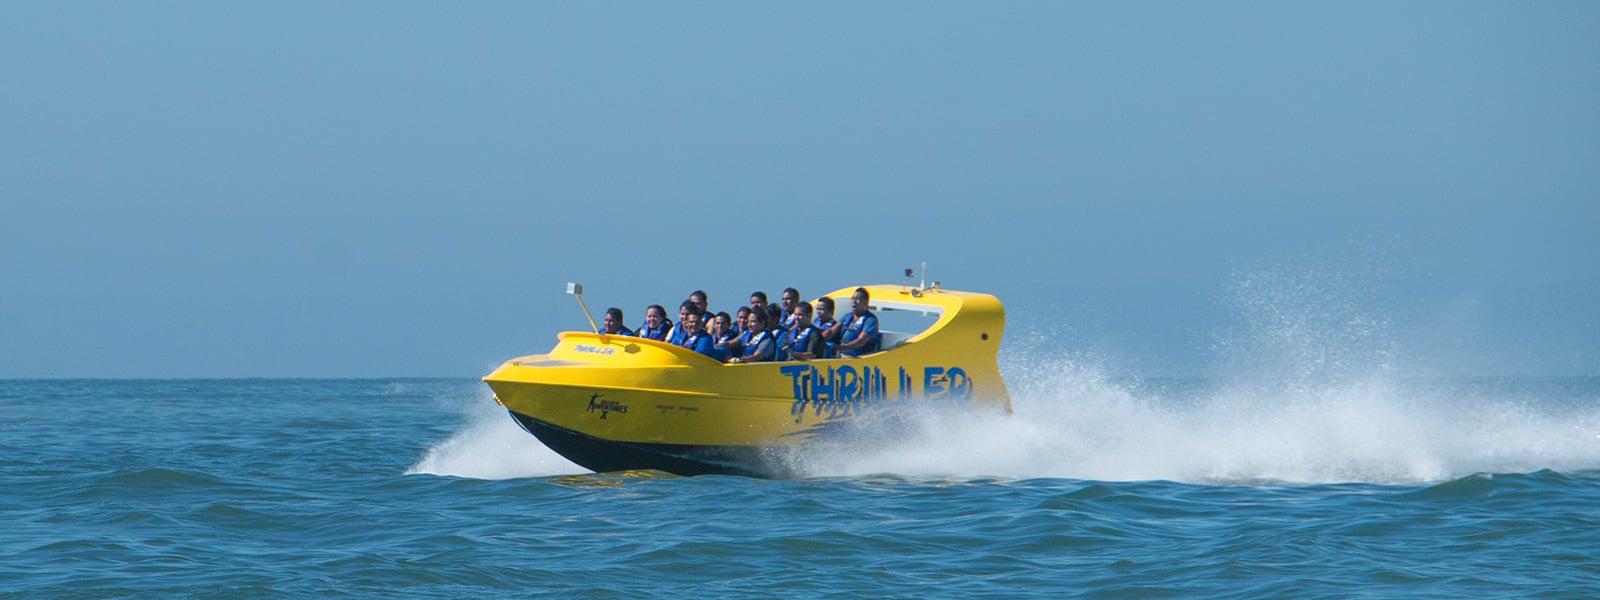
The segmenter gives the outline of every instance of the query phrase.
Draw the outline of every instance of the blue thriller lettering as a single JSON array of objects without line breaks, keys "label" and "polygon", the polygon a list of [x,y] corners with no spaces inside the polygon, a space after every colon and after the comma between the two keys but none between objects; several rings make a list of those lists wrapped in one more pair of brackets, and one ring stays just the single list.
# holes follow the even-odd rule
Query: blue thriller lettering
[{"label": "blue thriller lettering", "polygon": [[838,370],[838,399],[843,400],[850,400],[855,399],[859,390],[860,378],[854,367],[850,366],[841,366]]},{"label": "blue thriller lettering", "polygon": [[829,418],[838,418],[851,415],[861,401],[861,393],[864,386],[860,375],[853,366],[841,366],[838,370],[838,381],[837,394],[834,401],[830,407]]},{"label": "blue thriller lettering", "polygon": [[795,418],[796,424],[802,421],[805,410],[812,401],[813,392],[812,387],[817,380],[817,369],[803,365],[790,365],[780,368],[781,373],[791,377],[792,382],[794,402],[791,408],[791,413]]},{"label": "blue thriller lettering", "polygon": [[923,396],[926,398],[934,398],[942,395],[944,388],[944,369],[941,367],[925,367],[924,372],[924,379]]},{"label": "blue thriller lettering", "polygon": [[[871,403],[889,400],[888,378],[881,367],[843,365],[836,368],[831,366],[821,369],[814,366],[798,364],[780,366],[781,375],[790,379],[793,402],[791,412],[799,424],[808,410],[815,416],[833,419],[862,414]],[[908,400],[918,396],[930,400],[960,402],[971,398],[973,381],[961,367],[923,367],[923,384],[920,396],[916,391],[913,378],[904,366],[899,366],[896,379],[898,400]]]},{"label": "blue thriller lettering", "polygon": [[816,370],[804,365],[791,365],[780,368],[780,372],[785,375],[791,377],[793,385],[793,398],[797,401],[803,401],[810,396],[806,388],[810,378],[805,376]]},{"label": "blue thriller lettering", "polygon": [[971,381],[963,369],[959,367],[951,367],[946,372],[946,376],[949,391],[947,396],[953,399],[959,399],[964,400],[970,397],[972,389]]},{"label": "blue thriller lettering", "polygon": [[817,403],[832,402],[838,396],[838,380],[832,367],[828,367],[826,378],[821,378],[819,372],[814,368],[812,369],[813,385],[811,399]]}]

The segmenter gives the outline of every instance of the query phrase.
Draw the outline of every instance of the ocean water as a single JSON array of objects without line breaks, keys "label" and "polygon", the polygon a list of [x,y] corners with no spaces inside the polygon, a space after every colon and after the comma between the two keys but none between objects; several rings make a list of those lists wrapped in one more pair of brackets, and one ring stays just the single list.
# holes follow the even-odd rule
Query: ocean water
[{"label": "ocean water", "polygon": [[0,380],[0,596],[21,598],[342,596],[469,597],[503,596],[1309,598],[1600,597],[1600,378],[1440,379],[1113,379],[1064,358],[1004,365],[1017,413],[1006,418],[940,415],[909,440],[801,479],[774,481],[722,476],[683,478],[657,473],[592,474],[567,462],[515,427],[477,380]]}]

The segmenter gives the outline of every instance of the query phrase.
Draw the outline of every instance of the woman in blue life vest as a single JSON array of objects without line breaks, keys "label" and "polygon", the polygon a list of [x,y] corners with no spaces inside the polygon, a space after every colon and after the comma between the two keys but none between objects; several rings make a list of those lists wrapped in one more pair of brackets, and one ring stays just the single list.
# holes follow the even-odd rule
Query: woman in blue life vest
[{"label": "woman in blue life vest", "polygon": [[646,322],[636,332],[636,336],[659,341],[664,341],[673,322],[667,320],[665,310],[661,305],[650,305],[647,309]]},{"label": "woman in blue life vest", "polygon": [[819,331],[823,344],[823,352],[820,358],[837,358],[837,347],[843,327],[841,323],[834,318],[835,306],[834,300],[830,297],[825,296],[818,299],[815,304],[815,317],[813,324]]},{"label": "woman in blue life vest", "polygon": [[612,307],[607,309],[604,316],[600,333],[610,335],[632,336],[634,332],[623,325],[624,319],[622,310],[620,308]]},{"label": "woman in blue life vest", "polygon": [[669,331],[667,342],[672,344],[681,346],[683,341],[687,335],[685,323],[686,316],[693,311],[693,302],[686,300],[680,304],[678,324]]},{"label": "woman in blue life vest", "polygon": [[843,323],[841,342],[838,346],[839,354],[844,357],[857,357],[877,351],[881,338],[877,317],[868,310],[869,297],[866,288],[857,287],[851,299],[853,313]]},{"label": "woman in blue life vest", "polygon": [[686,332],[685,340],[682,346],[708,356],[714,357],[714,343],[712,337],[704,331],[700,313],[690,311],[685,318],[687,324],[685,328]]},{"label": "woman in blue life vest", "polygon": [[793,325],[784,338],[783,351],[788,360],[810,360],[822,357],[823,347],[822,336],[819,330],[812,325],[812,306],[805,302],[797,302],[791,316]]},{"label": "woman in blue life vest", "polygon": [[712,322],[711,334],[714,340],[714,352],[712,356],[725,363],[730,357],[742,355],[738,330],[733,327],[731,316],[726,312],[719,312]]},{"label": "woman in blue life vest", "polygon": [[737,335],[741,336],[744,332],[744,325],[751,311],[750,307],[742,306],[737,309],[732,325],[731,331]]},{"label": "woman in blue life vest", "polygon": [[733,358],[728,362],[737,363],[761,362],[775,360],[776,355],[777,343],[766,327],[766,316],[762,312],[752,311],[746,321],[746,330],[741,337],[742,355]]}]

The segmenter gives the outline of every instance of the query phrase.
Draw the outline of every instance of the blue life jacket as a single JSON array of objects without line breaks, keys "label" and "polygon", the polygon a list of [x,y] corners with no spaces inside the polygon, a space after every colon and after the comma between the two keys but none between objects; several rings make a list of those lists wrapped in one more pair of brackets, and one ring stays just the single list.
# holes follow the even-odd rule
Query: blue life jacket
[{"label": "blue life jacket", "polygon": [[[809,349],[812,337],[819,334],[819,330],[813,326],[809,326],[802,330],[798,328],[791,330],[785,338],[785,347],[786,353],[793,361],[792,352],[805,352]],[[820,355],[814,358],[821,358]]]},{"label": "blue life jacket", "polygon": [[664,321],[659,327],[654,330],[649,329],[647,325],[643,325],[635,332],[638,337],[661,341],[665,340],[669,329],[672,323]]},{"label": "blue life jacket", "polygon": [[[733,356],[740,354],[739,334],[730,331],[723,334],[715,340],[712,357],[724,362]],[[730,340],[736,342],[730,347],[723,346],[719,345]]]},{"label": "blue life jacket", "polygon": [[[760,352],[764,359],[770,361],[775,359],[777,344],[772,340],[770,332],[764,330],[758,334],[752,336],[750,331],[741,336],[741,342],[744,357],[751,357]],[[765,349],[762,348],[765,341]]]},{"label": "blue life jacket", "polygon": [[845,322],[840,341],[841,345],[854,341],[864,335],[870,336],[870,340],[865,346],[852,350],[842,350],[841,354],[852,357],[856,357],[877,351],[881,342],[881,334],[878,327],[878,321],[875,314],[868,312],[858,317],[853,311]]},{"label": "blue life jacket", "polygon": [[715,357],[714,350],[714,343],[710,335],[703,332],[696,334],[687,336],[682,346],[690,349],[705,355]]},{"label": "blue life jacket", "polygon": [[683,341],[687,335],[686,329],[682,325],[681,320],[677,325],[673,327],[669,334],[668,342],[674,345],[683,346]]},{"label": "blue life jacket", "polygon": [[[824,339],[823,350],[823,355],[818,358],[837,358],[837,351],[836,347],[839,341],[837,337],[832,340]],[[825,321],[814,321],[813,326],[820,332],[829,328],[839,322],[836,320]]]}]

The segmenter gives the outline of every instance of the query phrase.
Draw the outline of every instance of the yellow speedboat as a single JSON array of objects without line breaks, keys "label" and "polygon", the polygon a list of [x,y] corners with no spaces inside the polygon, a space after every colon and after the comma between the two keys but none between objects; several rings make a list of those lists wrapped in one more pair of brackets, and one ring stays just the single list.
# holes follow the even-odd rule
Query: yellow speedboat
[{"label": "yellow speedboat", "polygon": [[[932,288],[890,285],[867,286],[870,310],[879,316],[882,329],[881,350],[858,358],[725,364],[686,348],[642,338],[573,331],[558,333],[558,343],[549,353],[513,358],[483,378],[519,425],[568,460],[598,472],[652,468],[681,475],[732,474],[761,477],[788,477],[801,474],[807,457],[892,438],[907,415],[926,408],[951,407],[1010,413],[1010,399],[996,362],[1005,322],[1003,305],[992,295],[939,289],[936,283]],[[926,326],[918,331],[891,331],[896,313],[920,313]],[[827,294],[845,308],[855,287]]]}]

